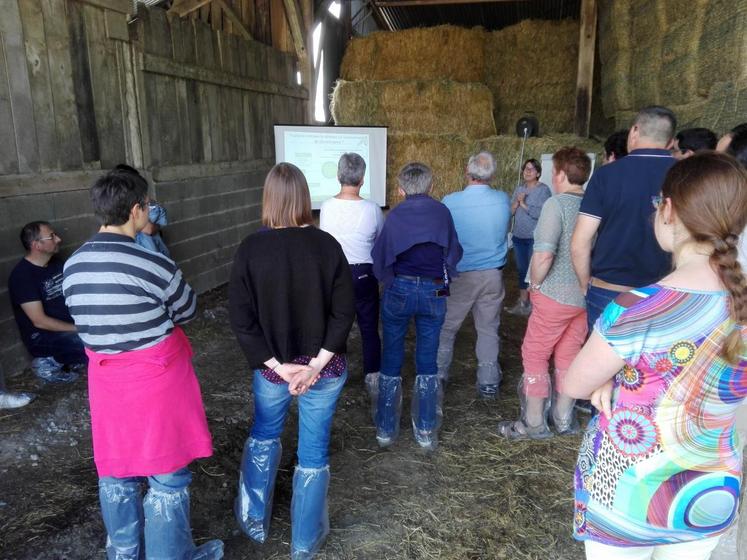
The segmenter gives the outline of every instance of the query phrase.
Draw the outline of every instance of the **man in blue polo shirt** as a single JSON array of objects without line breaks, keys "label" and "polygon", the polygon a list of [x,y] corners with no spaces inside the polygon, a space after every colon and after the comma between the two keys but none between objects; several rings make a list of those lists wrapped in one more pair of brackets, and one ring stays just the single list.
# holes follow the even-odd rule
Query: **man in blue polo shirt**
[{"label": "man in blue polo shirt", "polygon": [[446,315],[440,336],[438,355],[438,376],[445,385],[452,358],[455,337],[467,314],[471,311],[477,334],[476,352],[477,356],[477,385],[479,393],[483,398],[495,398],[501,378],[501,370],[498,361],[500,315],[505,294],[502,273],[506,261],[507,247],[507,236],[511,214],[509,197],[506,193],[491,188],[490,184],[496,172],[496,164],[492,155],[485,151],[470,157],[466,170],[467,185],[464,190],[447,195],[443,201],[451,213],[464,255],[457,265],[459,277],[454,279],[451,285]]},{"label": "man in blue polo shirt", "polygon": [[586,298],[589,332],[606,305],[620,293],[656,282],[671,270],[671,257],[659,247],[654,235],[652,215],[654,211],[651,199],[659,195],[666,173],[676,160],[670,155],[676,123],[675,113],[665,107],[651,106],[639,111],[628,135],[628,156],[597,169],[589,182],[581,206],[571,243],[573,265]]}]

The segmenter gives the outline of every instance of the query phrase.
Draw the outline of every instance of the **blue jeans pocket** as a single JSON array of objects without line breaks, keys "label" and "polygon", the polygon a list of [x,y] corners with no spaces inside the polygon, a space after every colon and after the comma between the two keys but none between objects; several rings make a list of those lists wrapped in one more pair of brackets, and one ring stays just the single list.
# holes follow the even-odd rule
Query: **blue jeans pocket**
[{"label": "blue jeans pocket", "polygon": [[394,314],[400,314],[406,309],[408,296],[397,292],[394,292],[390,289],[385,292],[383,300],[383,308],[386,312]]},{"label": "blue jeans pocket", "polygon": [[430,305],[431,313],[434,317],[445,316],[447,305],[447,300],[446,296],[435,296],[430,299]]}]

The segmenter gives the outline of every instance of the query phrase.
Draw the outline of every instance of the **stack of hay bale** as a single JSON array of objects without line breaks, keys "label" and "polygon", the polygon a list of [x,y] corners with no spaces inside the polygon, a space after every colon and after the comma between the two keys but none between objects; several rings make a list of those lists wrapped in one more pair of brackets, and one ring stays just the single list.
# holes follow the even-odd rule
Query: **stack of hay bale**
[{"label": "stack of hay bale", "polygon": [[510,191],[516,185],[521,140],[513,132],[514,122],[530,111],[539,119],[543,137],[528,140],[524,157],[538,157],[569,143],[597,153],[600,149],[598,143],[569,135],[573,123],[579,22],[526,21],[506,29],[490,33],[481,28],[468,29],[452,26],[412,29],[399,32],[380,32],[352,40],[343,59],[341,77],[333,94],[331,109],[336,124],[354,126],[388,126],[388,202],[395,205],[396,173],[406,161],[420,160],[434,168],[434,196],[440,197],[463,187],[465,163],[470,154],[485,148],[497,155],[499,168],[495,186]]},{"label": "stack of hay bale", "polygon": [[720,0],[689,2],[684,10],[680,0],[632,0],[625,2],[602,0],[599,11],[599,48],[601,67],[601,96],[604,115],[615,120],[618,127],[627,125],[637,109],[644,105],[657,104],[669,106],[677,115],[680,128],[697,126],[723,131],[745,120],[747,113],[747,0]]}]

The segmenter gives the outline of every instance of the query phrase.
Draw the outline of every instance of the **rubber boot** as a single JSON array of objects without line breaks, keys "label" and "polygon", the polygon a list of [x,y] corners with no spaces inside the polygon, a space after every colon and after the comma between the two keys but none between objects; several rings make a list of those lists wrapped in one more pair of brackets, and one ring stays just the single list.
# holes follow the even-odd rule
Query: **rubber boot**
[{"label": "rubber boot", "polygon": [[453,347],[443,350],[440,346],[437,355],[437,376],[442,385],[442,389],[445,389],[448,383],[450,366],[453,359]]},{"label": "rubber boot", "polygon": [[99,480],[99,495],[103,521],[107,532],[106,551],[108,560],[139,560],[141,553],[141,536],[144,526],[144,518],[140,487],[140,482],[133,478],[117,479],[110,477],[104,477]]},{"label": "rubber boot", "polygon": [[291,559],[296,560],[304,560],[311,559],[322,545],[329,532],[329,524],[327,498],[330,476],[329,465],[322,468],[305,468],[297,466],[294,473],[293,482],[293,493],[291,505]]},{"label": "rubber boot", "polygon": [[477,387],[479,396],[484,399],[489,400],[495,400],[498,396],[499,388],[502,376],[502,372],[500,366],[497,362],[483,362],[478,364],[477,375]]},{"label": "rubber boot", "polygon": [[400,376],[396,376],[379,375],[379,389],[375,422],[377,430],[376,436],[378,444],[382,447],[387,447],[393,444],[397,440],[399,433],[399,427],[402,405],[402,381]]},{"label": "rubber boot", "polygon": [[235,516],[243,532],[251,539],[261,543],[265,542],[269,532],[276,476],[282,453],[281,439],[259,440],[249,437],[245,442],[240,471],[238,495],[234,504],[234,510]]},{"label": "rubber boot", "polygon": [[412,398],[411,413],[414,438],[421,448],[432,451],[438,447],[438,431],[440,427],[443,415],[442,407],[443,393],[440,382],[437,375],[416,375]]},{"label": "rubber boot", "polygon": [[380,372],[366,374],[365,381],[366,390],[369,397],[371,418],[374,423],[376,422],[376,413],[378,400],[379,384]]}]

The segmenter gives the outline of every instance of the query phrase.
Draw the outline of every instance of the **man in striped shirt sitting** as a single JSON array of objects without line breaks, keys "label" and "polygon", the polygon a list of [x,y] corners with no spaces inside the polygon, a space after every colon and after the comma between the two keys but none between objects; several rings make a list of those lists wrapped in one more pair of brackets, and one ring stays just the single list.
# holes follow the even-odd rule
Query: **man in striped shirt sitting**
[{"label": "man in striped shirt sitting", "polygon": [[[192,541],[189,516],[190,461],[212,455],[212,447],[198,382],[192,366],[190,343],[178,325],[189,321],[196,313],[196,297],[173,260],[135,244],[135,236],[148,222],[148,183],[134,169],[115,169],[98,180],[89,192],[101,230],[69,258],[64,269],[63,294],[89,358],[89,392],[94,458],[99,477],[99,497],[107,533],[107,556],[134,560],[142,556],[141,523],[144,518],[144,556],[148,558],[199,558],[205,560],[222,558],[223,542],[210,541],[197,548]],[[140,496],[140,477],[147,477],[150,488],[144,500]]]}]

